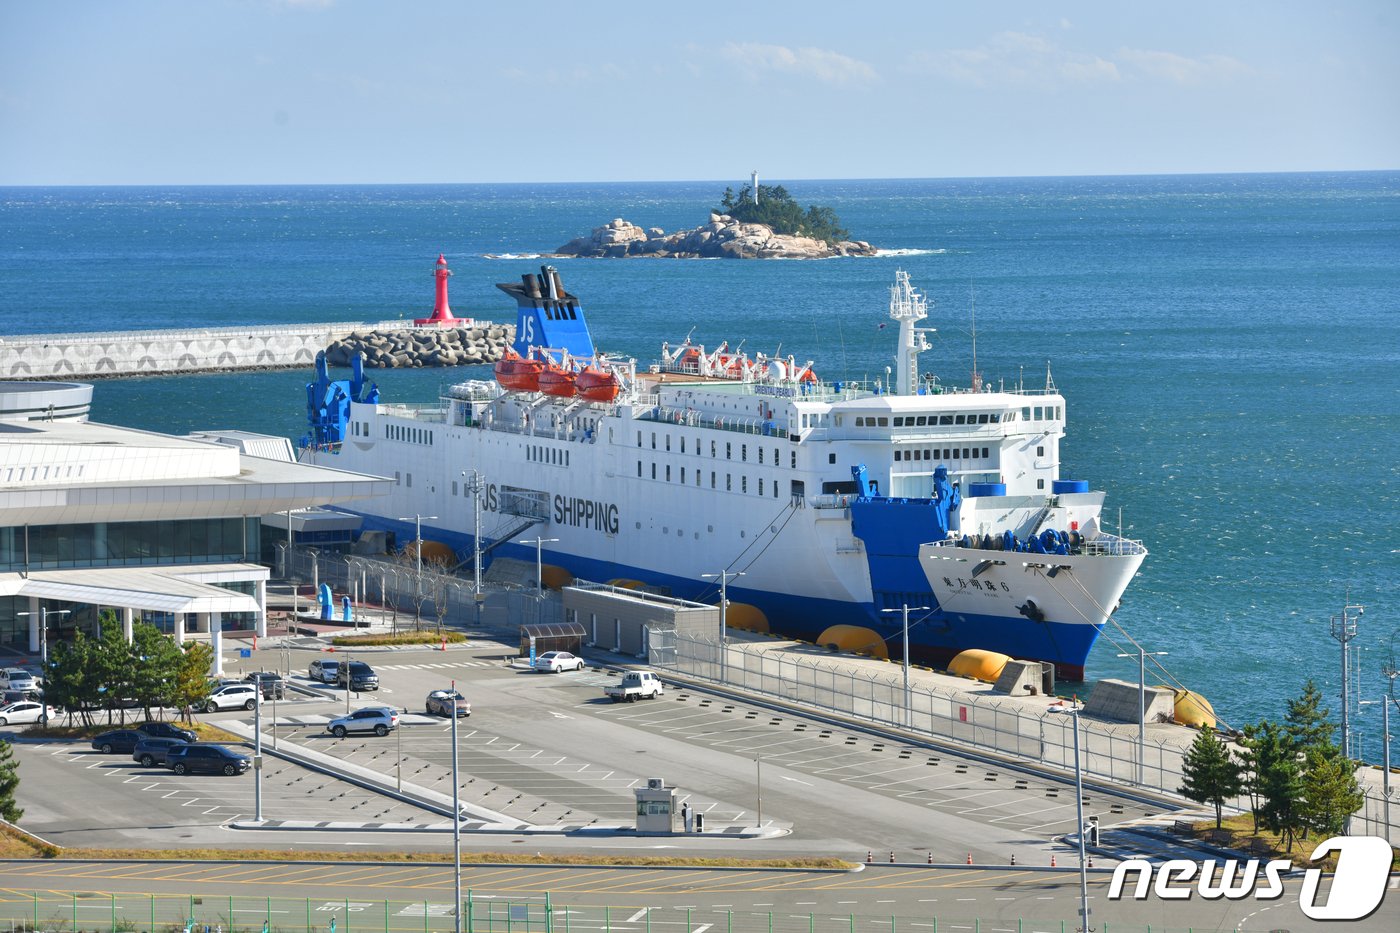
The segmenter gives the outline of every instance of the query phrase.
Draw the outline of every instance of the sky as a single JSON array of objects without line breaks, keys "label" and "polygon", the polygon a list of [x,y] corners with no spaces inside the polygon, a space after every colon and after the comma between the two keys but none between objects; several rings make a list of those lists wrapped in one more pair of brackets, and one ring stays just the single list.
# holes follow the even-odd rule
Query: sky
[{"label": "sky", "polygon": [[541,2],[537,0],[0,0],[0,185],[426,183],[705,180],[760,175],[783,179],[976,177],[1370,170],[1400,168],[1400,3],[1395,0],[1179,0],[1175,2],[825,2]]}]

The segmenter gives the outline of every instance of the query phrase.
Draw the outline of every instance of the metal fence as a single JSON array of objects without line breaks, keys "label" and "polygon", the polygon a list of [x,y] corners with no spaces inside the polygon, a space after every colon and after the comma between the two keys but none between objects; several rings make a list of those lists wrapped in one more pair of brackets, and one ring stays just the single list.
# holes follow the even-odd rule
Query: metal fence
[{"label": "metal fence", "polygon": [[[159,895],[71,894],[9,892],[0,897],[0,928],[8,924],[11,933],[270,933],[444,933],[455,930],[456,920],[450,893],[448,902],[390,900]],[[947,931],[985,933],[1072,933],[1077,927],[1072,921],[1015,917],[984,918],[710,910],[674,907],[628,907],[559,905],[549,895],[522,897],[478,895],[468,891],[463,901],[461,928],[468,933],[785,933],[936,933]],[[1167,927],[1105,921],[1098,926],[1105,933],[1171,933]],[[1188,933],[1184,924],[1174,930]]]}]

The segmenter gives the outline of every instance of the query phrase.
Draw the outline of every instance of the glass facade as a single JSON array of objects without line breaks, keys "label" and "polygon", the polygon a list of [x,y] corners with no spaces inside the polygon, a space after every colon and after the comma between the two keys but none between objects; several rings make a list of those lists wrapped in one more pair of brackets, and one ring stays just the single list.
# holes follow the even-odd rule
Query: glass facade
[{"label": "glass facade", "polygon": [[257,559],[259,553],[260,521],[256,516],[175,521],[118,522],[0,528],[0,570],[11,571],[90,567],[242,562]]}]

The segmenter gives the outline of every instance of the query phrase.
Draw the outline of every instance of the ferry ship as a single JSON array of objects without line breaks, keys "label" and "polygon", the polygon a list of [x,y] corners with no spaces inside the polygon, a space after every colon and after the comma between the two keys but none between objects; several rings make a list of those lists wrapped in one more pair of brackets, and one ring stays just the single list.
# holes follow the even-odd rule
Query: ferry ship
[{"label": "ferry ship", "polygon": [[455,384],[435,403],[420,406],[384,403],[357,363],[350,381],[332,382],[323,358],[308,392],[309,434],[301,440],[304,460],[394,479],[391,495],[358,505],[366,528],[393,532],[399,541],[413,541],[415,516],[422,516],[423,537],[448,544],[470,566],[478,518],[483,553],[549,562],[582,579],[639,581],[687,599],[717,602],[719,574],[727,574],[731,611],[742,602],[752,625],[822,644],[868,641],[899,657],[907,610],[910,659],[940,665],[970,647],[1054,664],[1058,679],[1082,680],[1086,656],[1147,552],[1141,543],[1109,533],[1100,520],[1105,494],[1059,472],[1066,403],[1048,374],[1043,388],[992,388],[975,375],[964,389],[919,376],[919,354],[928,349],[928,302],[901,270],[890,290],[889,316],[898,329],[893,384],[823,381],[809,363],[684,342],[645,368],[597,352],[578,297],[566,291],[556,269],[497,286],[517,302],[516,340],[490,380]]}]

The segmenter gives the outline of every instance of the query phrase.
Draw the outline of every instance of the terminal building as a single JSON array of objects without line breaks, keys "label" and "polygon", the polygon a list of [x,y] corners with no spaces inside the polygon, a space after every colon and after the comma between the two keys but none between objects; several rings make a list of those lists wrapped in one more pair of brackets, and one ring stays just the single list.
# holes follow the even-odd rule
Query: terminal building
[{"label": "terminal building", "polygon": [[224,631],[245,630],[265,635],[267,567],[263,563],[262,518],[387,493],[393,480],[296,463],[287,440],[234,432],[178,437],[90,422],[86,417],[93,387],[75,383],[0,382],[0,649],[38,654],[45,631],[50,642],[71,638],[76,630],[95,636],[103,610],[111,610],[129,637],[135,620],[150,622],[180,642],[190,638],[209,638],[218,653]]}]

